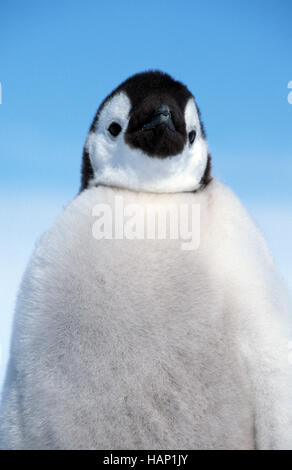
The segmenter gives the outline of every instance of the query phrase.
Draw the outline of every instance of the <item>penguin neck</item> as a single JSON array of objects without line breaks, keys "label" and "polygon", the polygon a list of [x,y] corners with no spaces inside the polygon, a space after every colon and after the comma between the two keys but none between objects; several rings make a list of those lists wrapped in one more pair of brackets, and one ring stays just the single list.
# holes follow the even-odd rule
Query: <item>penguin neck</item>
[{"label": "penguin neck", "polygon": [[83,161],[83,174],[82,189],[86,184],[86,177],[88,178],[87,183],[89,187],[101,185],[115,187],[137,191],[156,193],[173,193],[197,191],[207,185],[211,180],[211,159],[206,142],[203,139],[201,143],[190,155],[188,148],[178,155],[164,158],[150,157],[138,149],[131,149],[125,144],[121,145],[120,151],[112,155],[103,155],[97,145],[95,135],[91,134],[88,138]]}]

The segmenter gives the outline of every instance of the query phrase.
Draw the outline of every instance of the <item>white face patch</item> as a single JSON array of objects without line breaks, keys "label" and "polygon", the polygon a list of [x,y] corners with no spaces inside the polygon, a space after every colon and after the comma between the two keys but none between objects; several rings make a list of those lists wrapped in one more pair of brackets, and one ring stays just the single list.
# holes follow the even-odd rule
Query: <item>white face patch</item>
[{"label": "white face patch", "polygon": [[[90,181],[90,186],[99,184],[149,192],[168,193],[198,190],[207,163],[208,151],[207,143],[201,133],[199,116],[193,97],[188,102],[185,109],[185,118],[187,133],[196,130],[196,138],[192,146],[187,139],[184,149],[180,154],[166,158],[150,157],[139,149],[134,149],[125,143],[124,134],[128,125],[131,106],[130,100],[125,93],[121,92],[113,97],[104,107],[100,114],[96,129],[88,135],[86,145],[94,172],[94,178]],[[122,128],[120,134],[114,139],[108,131],[108,128],[112,122],[117,122]]]}]

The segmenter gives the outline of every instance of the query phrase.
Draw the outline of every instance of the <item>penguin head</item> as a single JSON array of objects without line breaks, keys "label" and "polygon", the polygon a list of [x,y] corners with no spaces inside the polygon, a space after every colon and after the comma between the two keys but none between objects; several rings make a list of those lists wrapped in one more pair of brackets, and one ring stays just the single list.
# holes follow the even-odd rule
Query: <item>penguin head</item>
[{"label": "penguin head", "polygon": [[124,82],[105,99],[97,111],[86,140],[83,156],[81,190],[97,185],[106,185],[139,191],[160,192],[168,192],[195,191],[205,186],[210,180],[210,158],[205,134],[199,111],[194,98],[186,86],[164,73],[157,71],[151,71],[134,75]]}]

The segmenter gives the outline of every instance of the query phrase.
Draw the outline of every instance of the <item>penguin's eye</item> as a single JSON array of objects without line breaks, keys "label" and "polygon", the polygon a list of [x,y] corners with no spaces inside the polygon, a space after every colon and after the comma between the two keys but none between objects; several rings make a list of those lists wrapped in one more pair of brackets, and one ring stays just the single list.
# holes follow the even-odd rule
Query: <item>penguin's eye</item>
[{"label": "penguin's eye", "polygon": [[190,132],[189,132],[188,136],[190,144],[192,144],[194,141],[196,137],[196,131],[194,130]]},{"label": "penguin's eye", "polygon": [[116,137],[118,136],[122,129],[120,125],[116,122],[112,122],[108,128],[108,132],[112,135],[110,136]]}]

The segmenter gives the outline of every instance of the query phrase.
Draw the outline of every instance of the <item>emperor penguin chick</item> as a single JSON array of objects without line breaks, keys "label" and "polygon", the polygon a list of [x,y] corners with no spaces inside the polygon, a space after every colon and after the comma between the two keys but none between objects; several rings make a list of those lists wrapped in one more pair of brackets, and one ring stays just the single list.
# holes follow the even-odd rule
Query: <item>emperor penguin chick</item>
[{"label": "emperor penguin chick", "polygon": [[[292,449],[292,368],[287,359],[292,320],[288,296],[261,235],[238,200],[228,188],[211,177],[211,164],[205,132],[194,97],[186,87],[166,74],[154,71],[138,74],[128,79],[106,98],[97,111],[84,146],[81,190],[37,245],[22,281],[16,308],[10,359],[2,398],[0,424],[0,447],[4,449]],[[191,228],[197,233],[194,244],[188,244],[181,229],[173,233],[172,220],[182,222],[182,215],[198,214]],[[156,226],[149,237],[150,213],[155,215],[168,214],[163,237]],[[128,237],[121,228],[121,221],[131,229]],[[171,209],[179,218],[171,219]]]}]

